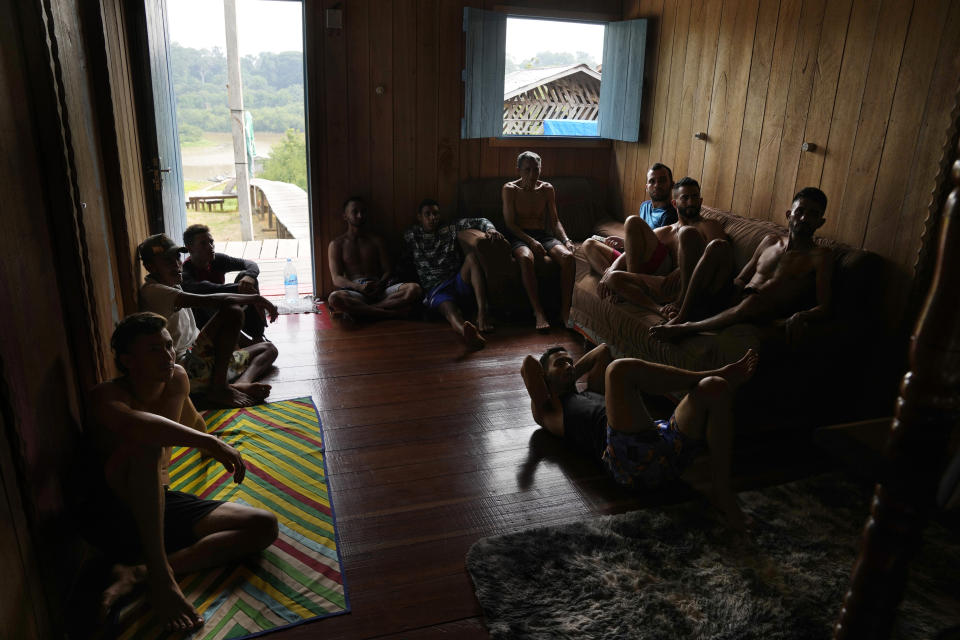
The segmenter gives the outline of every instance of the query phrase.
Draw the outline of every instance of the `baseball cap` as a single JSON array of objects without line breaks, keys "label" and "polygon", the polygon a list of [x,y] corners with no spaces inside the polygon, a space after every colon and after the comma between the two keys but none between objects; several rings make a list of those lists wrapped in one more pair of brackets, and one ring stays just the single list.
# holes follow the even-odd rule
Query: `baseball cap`
[{"label": "baseball cap", "polygon": [[173,241],[170,237],[162,233],[150,236],[139,245],[138,251],[141,261],[145,264],[150,260],[156,256],[174,253],[186,253],[189,251],[184,247],[179,245]]}]

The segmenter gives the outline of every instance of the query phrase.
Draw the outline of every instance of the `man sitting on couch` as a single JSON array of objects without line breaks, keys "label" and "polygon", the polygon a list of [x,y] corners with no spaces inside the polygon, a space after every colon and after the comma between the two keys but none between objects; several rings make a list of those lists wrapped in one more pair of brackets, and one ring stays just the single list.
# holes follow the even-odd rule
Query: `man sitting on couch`
[{"label": "man sitting on couch", "polygon": [[[825,222],[826,196],[819,188],[806,187],[795,195],[790,209],[786,213],[789,231],[787,238],[772,234],[765,237],[739,275],[728,285],[722,310],[714,315],[698,320],[717,298],[707,291],[697,273],[691,282],[678,314],[663,325],[651,327],[650,334],[658,339],[667,340],[693,333],[718,330],[737,323],[779,320],[786,328],[788,340],[793,341],[801,334],[807,322],[825,317],[830,310],[833,257],[830,249],[815,245],[814,233]],[[816,305],[804,310],[799,310],[815,292]]]},{"label": "man sitting on couch", "polygon": [[[487,304],[485,276],[476,255],[471,252],[464,260],[457,243],[457,232],[467,229],[475,229],[485,232],[488,238],[503,241],[503,237],[487,218],[468,218],[440,227],[440,204],[433,199],[424,199],[420,204],[417,216],[418,223],[407,229],[403,236],[405,260],[413,263],[422,288],[425,292],[424,304],[429,308],[438,310],[472,350],[481,349],[486,342],[480,333],[492,331]],[[463,319],[461,307],[475,302],[477,308],[476,325]]]},{"label": "man sitting on couch", "polygon": [[[657,162],[651,166],[647,173],[646,189],[650,199],[641,203],[637,215],[653,230],[678,222],[678,215],[671,199],[673,184],[672,170],[664,164]],[[599,236],[586,239],[582,246],[583,252],[592,269],[599,274],[603,274],[623,251],[624,241],[623,237],[612,236],[600,241]]]},{"label": "man sitting on couch", "polygon": [[608,244],[594,241],[585,247],[591,266],[598,271],[605,264],[610,264],[603,272],[598,291],[603,298],[614,296],[658,311],[668,317],[676,312],[695,270],[702,272],[701,280],[712,290],[719,290],[729,279],[733,261],[731,247],[720,223],[700,216],[702,202],[699,183],[691,177],[685,177],[673,185],[673,202],[679,217],[676,223],[653,230],[640,216],[630,216],[624,223],[624,250],[622,254]]},{"label": "man sitting on couch", "polygon": [[555,189],[550,183],[540,180],[541,156],[526,150],[518,156],[519,179],[506,183],[501,191],[506,240],[510,242],[513,255],[519,265],[523,284],[534,312],[536,329],[542,332],[550,327],[540,300],[534,265],[536,260],[542,260],[548,253],[561,267],[561,290],[560,319],[565,327],[568,322],[576,269],[573,254],[573,243],[567,236],[558,216]]},{"label": "man sitting on couch", "polygon": [[[536,422],[580,452],[600,461],[618,484],[638,488],[653,488],[681,477],[701,489],[703,483],[695,478],[690,464],[695,454],[706,445],[709,456],[710,478],[705,492],[733,528],[744,529],[744,518],[730,488],[730,465],[733,430],[731,411],[733,391],[753,375],[758,358],[751,349],[737,362],[714,371],[694,372],[632,358],[613,360],[607,345],[601,344],[575,362],[563,347],[549,348],[538,360],[530,354],[522,361],[521,374],[530,397],[533,417]],[[676,391],[688,392],[668,421],[652,420],[640,393],[661,394]],[[585,375],[587,379],[587,391],[579,392],[575,383]]]}]

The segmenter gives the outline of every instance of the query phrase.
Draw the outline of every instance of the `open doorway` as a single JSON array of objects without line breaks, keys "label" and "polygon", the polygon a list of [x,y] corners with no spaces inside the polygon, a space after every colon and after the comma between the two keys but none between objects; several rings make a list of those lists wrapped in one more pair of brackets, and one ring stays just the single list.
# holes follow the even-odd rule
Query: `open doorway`
[{"label": "open doorway", "polygon": [[[166,0],[170,78],[175,99],[177,136],[182,164],[183,201],[186,205],[185,226],[200,224],[209,227],[219,253],[255,261],[260,268],[260,292],[267,297],[285,296],[285,275],[288,258],[296,270],[298,295],[314,294],[308,195],[303,38],[303,5],[299,0],[235,0],[236,61],[239,65],[240,89],[230,88],[229,12],[225,12],[225,0]],[[245,166],[249,183],[249,218],[245,218],[239,176]],[[234,121],[242,118],[242,128]]]}]

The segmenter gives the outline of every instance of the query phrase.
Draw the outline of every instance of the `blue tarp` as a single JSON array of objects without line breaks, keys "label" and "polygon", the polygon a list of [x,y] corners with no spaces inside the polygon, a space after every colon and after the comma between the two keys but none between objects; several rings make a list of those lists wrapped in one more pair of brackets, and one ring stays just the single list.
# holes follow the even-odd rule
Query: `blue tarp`
[{"label": "blue tarp", "polygon": [[543,120],[544,130],[544,135],[549,136],[553,135],[564,136],[591,136],[596,137],[598,134],[598,122],[594,120],[547,119]]}]

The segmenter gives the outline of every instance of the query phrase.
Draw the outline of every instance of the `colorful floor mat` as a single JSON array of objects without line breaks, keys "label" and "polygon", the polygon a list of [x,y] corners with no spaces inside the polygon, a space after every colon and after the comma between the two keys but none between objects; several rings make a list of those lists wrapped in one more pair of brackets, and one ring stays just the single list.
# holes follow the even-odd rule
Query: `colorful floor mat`
[{"label": "colorful floor mat", "polygon": [[[314,403],[307,397],[261,405],[247,409],[207,411],[204,415],[209,432],[217,434],[243,453],[247,468],[245,481],[238,486],[220,464],[194,449],[175,448],[170,466],[171,488],[211,499],[238,502],[266,509],[278,515],[281,534],[271,547],[242,564],[188,575],[179,580],[183,593],[205,618],[205,626],[195,633],[174,635],[201,639],[241,638],[349,611],[349,605],[341,570],[333,510],[329,497],[321,428]],[[142,598],[122,610],[120,638],[156,638],[169,636],[154,624],[150,609]]]}]

